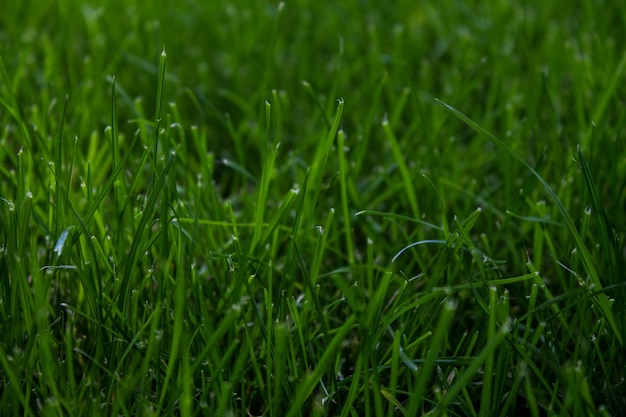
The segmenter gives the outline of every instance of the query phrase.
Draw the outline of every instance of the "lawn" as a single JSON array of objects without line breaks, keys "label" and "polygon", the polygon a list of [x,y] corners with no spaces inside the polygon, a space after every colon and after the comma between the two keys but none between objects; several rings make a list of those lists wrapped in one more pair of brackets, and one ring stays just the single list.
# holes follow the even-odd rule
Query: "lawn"
[{"label": "lawn", "polygon": [[584,0],[580,2],[440,0],[374,2],[366,0],[269,2],[265,1],[58,1],[4,1],[0,18],[0,416],[484,416],[621,416],[626,408],[626,155],[624,143],[626,82],[626,10],[619,2]]}]

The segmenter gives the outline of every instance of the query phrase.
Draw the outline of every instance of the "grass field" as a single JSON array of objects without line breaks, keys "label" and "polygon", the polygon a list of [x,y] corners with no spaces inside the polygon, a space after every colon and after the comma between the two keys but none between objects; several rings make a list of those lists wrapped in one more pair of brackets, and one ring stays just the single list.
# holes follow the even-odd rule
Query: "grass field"
[{"label": "grass field", "polygon": [[0,17],[0,416],[420,416],[621,416],[626,408],[626,169],[625,132],[626,10],[619,2],[469,1],[250,1],[103,1],[3,1]]}]

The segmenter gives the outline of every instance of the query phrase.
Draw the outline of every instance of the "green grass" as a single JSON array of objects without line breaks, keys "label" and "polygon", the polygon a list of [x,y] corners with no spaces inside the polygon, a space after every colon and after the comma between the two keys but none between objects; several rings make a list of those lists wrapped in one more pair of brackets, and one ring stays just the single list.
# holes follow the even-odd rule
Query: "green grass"
[{"label": "green grass", "polygon": [[108,2],[100,6],[72,0],[58,4],[34,0],[4,4],[0,19],[0,416],[196,415],[219,416],[619,416],[626,407],[626,246],[626,155],[623,144],[626,56],[620,43],[626,16],[620,4],[588,0],[575,4],[539,2],[336,2]]}]

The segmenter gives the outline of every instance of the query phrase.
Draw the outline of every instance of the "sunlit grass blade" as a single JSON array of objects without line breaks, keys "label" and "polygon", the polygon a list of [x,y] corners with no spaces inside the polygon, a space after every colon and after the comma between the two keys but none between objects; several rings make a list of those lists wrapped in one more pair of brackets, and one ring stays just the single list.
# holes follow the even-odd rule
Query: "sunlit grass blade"
[{"label": "sunlit grass blade", "polygon": [[[114,172],[120,166],[120,155],[118,119],[117,111],[116,88],[115,77],[113,77],[111,84],[111,129],[106,131],[109,132],[109,141],[111,145],[112,153],[112,165]],[[123,198],[122,189],[124,185],[123,181],[123,177],[118,177],[114,179],[114,184],[113,188],[116,207],[116,216],[120,217],[123,204],[122,199]],[[121,236],[117,233],[117,245],[121,244],[120,240]]]},{"label": "sunlit grass blade", "polygon": [[352,216],[350,212],[349,205],[347,187],[347,180],[348,172],[346,159],[345,134],[342,129],[337,134],[337,144],[339,167],[339,177],[341,197],[341,208],[344,224],[344,232],[347,256],[349,264],[353,264],[355,259],[354,254],[354,249],[352,233]]},{"label": "sunlit grass blade", "polygon": [[409,170],[405,160],[406,156],[401,149],[398,141],[395,136],[387,118],[382,121],[382,126],[393,153],[394,159],[400,173],[405,194],[411,208],[411,213],[415,218],[419,218],[420,216],[418,201],[413,183],[413,178]]},{"label": "sunlit grass blade", "polygon": [[264,147],[263,160],[263,166],[258,191],[257,207],[255,213],[255,227],[250,249],[250,253],[253,254],[262,237],[264,217],[270,184],[274,171],[274,167],[280,143],[272,144],[269,137],[269,128],[271,121],[271,105],[266,103],[267,142]]},{"label": "sunlit grass blade", "polygon": [[324,139],[319,144],[316,150],[314,159],[311,164],[309,175],[308,187],[310,194],[310,198],[305,208],[304,217],[309,219],[312,211],[318,203],[318,198],[322,191],[323,176],[326,174],[326,167],[328,158],[330,154],[331,148],[337,134],[343,113],[344,103],[344,99],[337,99],[337,105],[335,115],[331,125]]}]

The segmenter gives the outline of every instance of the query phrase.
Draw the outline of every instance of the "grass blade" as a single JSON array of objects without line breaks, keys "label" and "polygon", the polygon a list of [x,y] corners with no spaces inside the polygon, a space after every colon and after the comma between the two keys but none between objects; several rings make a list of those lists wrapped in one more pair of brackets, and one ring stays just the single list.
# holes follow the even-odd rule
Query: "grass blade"
[{"label": "grass blade", "polygon": [[[436,101],[447,109],[451,113],[486,138],[492,143],[519,162],[537,178],[551,198],[564,220],[566,226],[575,241],[577,250],[579,251],[583,265],[589,276],[594,290],[601,290],[603,286],[594,263],[593,259],[580,234],[572,218],[567,210],[556,194],[544,179],[525,159],[504,143],[460,111],[438,99]],[[595,300],[603,316],[622,345],[623,345],[622,333],[613,313],[611,305],[606,296],[600,294]]]}]

